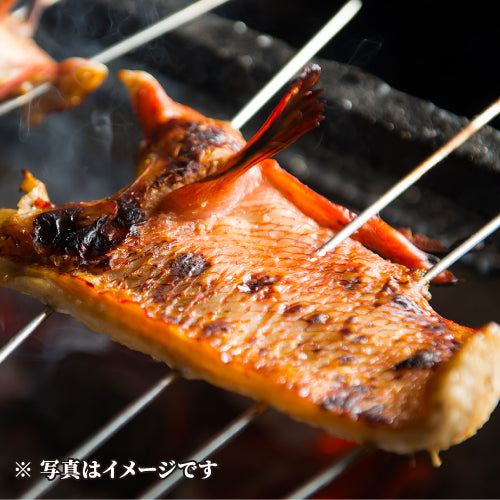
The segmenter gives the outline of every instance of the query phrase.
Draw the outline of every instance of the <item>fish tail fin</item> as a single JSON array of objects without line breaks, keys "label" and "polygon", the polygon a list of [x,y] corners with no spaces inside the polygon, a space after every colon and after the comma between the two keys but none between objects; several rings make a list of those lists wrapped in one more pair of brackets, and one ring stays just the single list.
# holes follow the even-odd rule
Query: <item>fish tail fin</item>
[{"label": "fish tail fin", "polygon": [[242,149],[235,154],[224,166],[221,170],[209,177],[214,179],[231,172],[237,171],[240,175],[261,161],[271,157],[288,146],[305,133],[317,126],[323,117],[322,113],[325,103],[317,99],[323,89],[312,89],[319,77],[321,69],[318,65],[312,65],[305,68],[301,73],[292,83],[288,91],[259,130]]},{"label": "fish tail fin", "polygon": [[264,167],[268,158],[285,148],[303,134],[316,126],[321,118],[324,104],[316,99],[322,90],[311,90],[320,75],[320,66],[314,65],[305,69],[291,85],[289,90],[260,129],[246,145],[213,174],[198,182],[184,186],[172,192],[162,200],[158,209],[172,211],[187,218],[205,216],[211,213],[221,213],[230,209],[258,182],[259,175],[240,183],[242,177],[250,168],[259,163]]}]

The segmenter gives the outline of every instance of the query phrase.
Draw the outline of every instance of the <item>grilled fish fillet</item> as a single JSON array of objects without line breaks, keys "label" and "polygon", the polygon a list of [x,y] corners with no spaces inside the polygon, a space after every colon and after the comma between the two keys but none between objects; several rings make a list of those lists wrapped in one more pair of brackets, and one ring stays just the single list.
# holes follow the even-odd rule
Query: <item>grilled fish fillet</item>
[{"label": "grilled fish fillet", "polygon": [[[171,100],[149,74],[122,70],[120,77],[128,87],[136,114],[146,134],[139,150],[137,177],[118,193],[100,201],[52,206],[42,183],[25,171],[22,188],[27,192],[16,210],[0,210],[0,284],[30,294],[126,345],[154,356],[190,377],[198,377],[269,404],[298,419],[323,428],[337,436],[400,453],[444,449],[474,434],[497,404],[500,392],[500,327],[492,323],[476,331],[440,317],[429,305],[427,287],[420,282],[423,270],[431,266],[426,254],[414,247],[403,235],[375,217],[334,251],[318,259],[315,250],[355,216],[351,212],[324,199],[284,171],[269,157],[318,123],[322,108],[312,87],[319,75],[319,67],[305,69],[259,132],[248,143],[226,123],[210,119]],[[444,274],[440,281],[453,279]]]},{"label": "grilled fish fillet", "polygon": [[87,95],[97,89],[106,77],[108,72],[107,67],[100,63],[77,57],[69,58],[59,63],[54,60],[34,42],[31,38],[43,6],[41,0],[35,0],[32,12],[39,15],[31,16],[25,20],[20,20],[7,13],[16,0],[0,0],[0,100],[10,99],[19,96],[44,83],[50,83],[54,86],[43,95],[33,100],[26,115],[27,121],[32,125],[40,123],[48,113],[64,110],[78,106]]}]

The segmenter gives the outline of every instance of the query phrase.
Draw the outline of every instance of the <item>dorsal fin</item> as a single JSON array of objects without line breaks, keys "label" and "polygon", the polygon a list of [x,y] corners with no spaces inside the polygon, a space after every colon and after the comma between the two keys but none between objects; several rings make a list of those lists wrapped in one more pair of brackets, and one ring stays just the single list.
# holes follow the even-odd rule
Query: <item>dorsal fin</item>
[{"label": "dorsal fin", "polygon": [[[222,166],[218,172],[197,183],[184,186],[170,193],[162,204],[162,209],[169,208],[178,212],[185,210],[187,216],[194,216],[199,213],[206,213],[222,205],[222,197],[220,191],[224,191],[224,196],[230,196],[229,185],[255,165],[269,158],[292,143],[302,135],[316,126],[323,117],[322,112],[324,104],[317,99],[322,90],[312,89],[320,74],[320,66],[314,65],[304,69],[297,79],[293,81],[288,91],[260,129],[244,147],[236,153]],[[241,199],[241,185],[238,190],[239,195],[233,199]],[[223,204],[226,208],[231,205],[226,199]],[[252,189],[253,183],[249,182],[248,189]]]}]

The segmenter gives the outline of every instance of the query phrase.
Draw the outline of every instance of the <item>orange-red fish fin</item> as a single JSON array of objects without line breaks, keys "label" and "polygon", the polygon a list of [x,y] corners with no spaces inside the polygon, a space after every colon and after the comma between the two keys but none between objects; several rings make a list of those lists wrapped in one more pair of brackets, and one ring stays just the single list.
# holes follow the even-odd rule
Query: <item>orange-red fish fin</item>
[{"label": "orange-red fish fin", "polygon": [[[306,186],[293,176],[285,171],[274,161],[268,161],[261,164],[263,175],[291,201],[301,210],[321,225],[339,231],[355,218],[356,214],[344,207],[333,203]],[[351,236],[384,257],[413,269],[429,269],[433,265],[427,254],[411,243],[405,236],[385,222],[379,216],[374,216],[356,232]],[[433,282],[442,284],[456,282],[456,278],[450,272],[446,271],[438,276]]]},{"label": "orange-red fish fin", "polygon": [[[321,91],[312,89],[320,74],[320,66],[314,65],[304,69],[297,79],[293,81],[288,91],[263,125],[247,144],[224,164],[217,173],[198,183],[184,186],[170,193],[162,203],[162,209],[176,210],[180,216],[194,217],[218,210],[226,210],[232,206],[246,193],[253,189],[255,183],[248,178],[249,182],[235,182],[251,168],[287,147],[299,137],[316,126],[323,117],[322,112],[324,104],[317,99]],[[230,189],[236,190],[233,194]]]},{"label": "orange-red fish fin", "polygon": [[0,0],[0,20],[5,16],[7,15],[11,8],[14,4],[16,0]]},{"label": "orange-red fish fin", "polygon": [[151,75],[145,71],[119,70],[118,75],[119,79],[124,83],[129,93],[133,108],[146,136],[152,133],[157,126],[173,118],[181,117],[200,121],[206,119],[203,115],[186,106],[177,103],[170,98],[157,80]]},{"label": "orange-red fish fin", "polygon": [[85,58],[74,57],[66,59],[54,66],[55,72],[52,78],[53,87],[47,92],[39,97],[35,98],[25,112],[26,117],[30,124],[35,125],[41,123],[47,114],[54,112],[62,111],[79,106],[86,96],[96,90],[102,83],[107,76],[108,70],[105,65]]},{"label": "orange-red fish fin", "polygon": [[240,175],[251,167],[281,151],[287,147],[302,135],[318,125],[323,116],[322,112],[325,104],[317,99],[322,90],[312,88],[318,80],[321,70],[317,64],[305,68],[302,72],[291,84],[288,91],[261,127],[242,149],[235,154],[214,177],[224,175],[232,170],[238,170]]}]

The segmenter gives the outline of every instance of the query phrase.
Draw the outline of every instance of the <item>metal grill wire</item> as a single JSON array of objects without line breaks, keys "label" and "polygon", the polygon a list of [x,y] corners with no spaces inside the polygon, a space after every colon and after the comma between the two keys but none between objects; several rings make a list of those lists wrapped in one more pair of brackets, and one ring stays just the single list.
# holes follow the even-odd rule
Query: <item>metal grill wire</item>
[{"label": "metal grill wire", "polygon": [[[339,474],[354,460],[358,457],[361,452],[356,450],[339,463],[313,479],[290,495],[296,498],[309,496],[327,482]],[[0,362],[4,359],[34,330],[51,314],[50,308],[46,308],[42,313],[31,322],[31,326],[26,327],[17,337],[17,341],[12,343],[0,354]],[[147,404],[140,401],[149,401],[157,395],[176,378],[174,374],[163,379],[152,389],[146,393],[133,405],[134,411],[130,410],[130,417],[123,418],[123,425]],[[72,452],[68,456],[85,458],[102,442],[98,432],[94,439],[89,440],[89,443]],[[177,480],[170,481],[169,485],[154,485],[146,491],[144,497],[148,498],[160,496],[176,484]],[[486,229],[470,239],[475,244],[497,229],[500,223],[499,216],[488,224]],[[242,414],[242,429],[262,412],[262,408],[251,408]],[[451,264],[472,248],[473,244],[464,244],[461,249],[457,249],[454,256],[447,265]],[[242,126],[247,118],[251,116],[253,112],[244,110],[233,121],[234,125]],[[41,488],[37,493],[35,488],[26,497],[36,496],[43,493],[47,488]],[[115,432],[120,427],[114,421],[113,425]],[[229,439],[224,437],[220,445],[225,443]],[[123,413],[127,413],[128,408],[117,417],[118,421]],[[242,117],[245,112],[249,113],[247,117]],[[297,70],[289,69],[293,74]],[[194,455],[201,459],[201,455]],[[221,437],[216,436],[215,441]],[[441,266],[440,270],[445,267]]]},{"label": "metal grill wire", "polygon": [[[351,0],[344,8],[328,22],[276,76],[233,120],[233,126],[241,127],[267,100],[273,94],[279,90],[288,79],[300,69],[314,53],[336,33],[359,9],[361,4],[356,0]],[[68,454],[71,458],[80,460],[85,458],[123,426],[156,397],[176,378],[175,374],[163,378],[141,397],[127,407],[99,431],[82,445]],[[221,434],[217,436],[206,446],[193,457],[199,460],[228,442],[230,438],[242,430],[255,418],[262,413],[264,407],[258,405],[247,411]],[[46,307],[4,347],[0,355],[0,362],[7,358],[52,312],[51,307]],[[107,62],[124,51],[135,47],[134,38],[144,43],[144,36],[152,38],[159,35],[165,29],[156,27],[165,23],[159,23],[146,31],[146,35],[140,34],[98,54],[94,59]],[[43,93],[47,86],[43,86],[23,98],[4,103],[0,109],[0,113],[4,114],[25,103],[31,98]],[[178,475],[172,477],[167,485],[160,481],[145,492],[146,497],[158,496],[174,486],[182,477]],[[44,494],[56,483],[41,480],[24,494],[24,498],[34,498]],[[167,25],[171,28],[172,24],[167,21]],[[222,2],[210,2],[214,5]],[[147,34],[154,33],[154,37]]]}]

